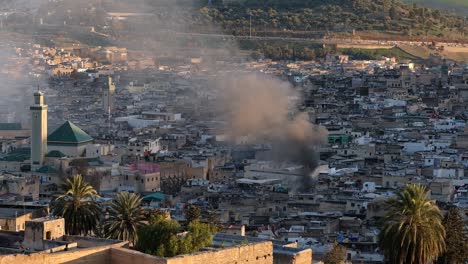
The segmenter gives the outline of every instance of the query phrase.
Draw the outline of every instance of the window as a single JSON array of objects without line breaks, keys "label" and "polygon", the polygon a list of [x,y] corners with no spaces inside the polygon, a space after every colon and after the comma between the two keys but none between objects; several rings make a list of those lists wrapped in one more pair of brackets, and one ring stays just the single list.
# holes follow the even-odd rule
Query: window
[{"label": "window", "polygon": [[46,240],[51,240],[51,231],[47,231],[46,234]]}]

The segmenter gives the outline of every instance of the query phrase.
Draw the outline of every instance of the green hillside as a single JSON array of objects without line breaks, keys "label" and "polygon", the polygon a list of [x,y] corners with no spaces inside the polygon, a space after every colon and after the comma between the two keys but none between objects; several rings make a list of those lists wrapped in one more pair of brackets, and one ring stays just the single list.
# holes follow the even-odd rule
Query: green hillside
[{"label": "green hillside", "polygon": [[[380,38],[397,40],[402,39],[416,39],[453,40],[467,41],[468,27],[464,27],[464,17],[453,13],[425,7],[419,4],[406,4],[397,0],[329,0],[325,1],[319,0],[245,0],[234,2],[228,6],[221,4],[203,8],[200,10],[210,21],[220,24],[222,28],[236,35],[248,35],[252,34],[257,36],[277,34],[279,36],[313,37],[312,32],[324,32],[328,34],[343,33],[353,33],[361,37],[360,32],[371,37],[375,35]],[[468,0],[448,0],[467,2],[468,6]]]},{"label": "green hillside", "polygon": [[452,11],[457,13],[461,15],[468,15],[468,0],[405,0],[405,2],[409,4],[414,3],[416,3],[424,5],[429,7]]}]

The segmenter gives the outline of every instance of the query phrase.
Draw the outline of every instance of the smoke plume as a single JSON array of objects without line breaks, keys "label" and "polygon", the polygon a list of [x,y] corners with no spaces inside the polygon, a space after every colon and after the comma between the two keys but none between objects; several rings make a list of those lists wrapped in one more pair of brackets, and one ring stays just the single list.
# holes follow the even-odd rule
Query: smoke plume
[{"label": "smoke plume", "polygon": [[291,162],[301,164],[304,176],[301,181],[302,185],[305,189],[310,187],[310,174],[318,165],[318,156],[315,149],[326,139],[327,133],[325,128],[313,125],[309,120],[308,115],[297,111],[291,102],[298,97],[298,93],[292,89],[291,85],[274,77],[254,74],[242,74],[238,76],[227,78],[219,86],[223,91],[224,96],[221,105],[226,114],[227,122],[226,132],[232,140],[246,137],[247,143],[265,143],[271,146],[270,158],[278,162]]},{"label": "smoke plume", "polygon": [[[28,106],[32,100],[32,81],[28,74],[28,67],[29,61],[26,59],[21,57],[19,53],[18,48],[15,43],[7,42],[2,42],[0,45],[0,61],[2,61],[2,67],[0,70],[0,122],[17,122],[27,124],[29,119]],[[0,36],[3,35],[0,31]]]}]

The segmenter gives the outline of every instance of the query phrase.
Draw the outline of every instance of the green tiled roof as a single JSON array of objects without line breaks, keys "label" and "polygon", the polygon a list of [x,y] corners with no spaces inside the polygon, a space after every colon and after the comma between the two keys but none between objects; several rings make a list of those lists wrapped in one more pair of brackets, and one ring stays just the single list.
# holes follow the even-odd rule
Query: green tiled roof
[{"label": "green tiled roof", "polygon": [[155,192],[155,193],[150,194],[143,197],[142,200],[156,200],[163,201],[165,199],[165,195],[164,194],[159,192]]},{"label": "green tiled roof", "polygon": [[46,157],[57,158],[62,158],[67,156],[63,153],[59,151],[55,150],[52,150],[54,151],[50,151],[47,155],[46,153]]},{"label": "green tiled roof", "polygon": [[48,136],[48,143],[75,144],[89,142],[93,140],[88,134],[75,125],[69,121],[67,121],[61,126]]},{"label": "green tiled roof", "polygon": [[41,173],[54,173],[58,171],[54,168],[54,167],[46,165],[47,166],[43,166],[36,171],[36,172]]},{"label": "green tiled roof", "polygon": [[0,123],[0,130],[21,130],[22,128],[21,123]]},{"label": "green tiled roof", "polygon": [[7,155],[2,158],[2,160],[7,161],[17,161],[22,162],[26,160],[30,159],[30,152],[31,152],[30,148],[18,148],[14,150]]}]

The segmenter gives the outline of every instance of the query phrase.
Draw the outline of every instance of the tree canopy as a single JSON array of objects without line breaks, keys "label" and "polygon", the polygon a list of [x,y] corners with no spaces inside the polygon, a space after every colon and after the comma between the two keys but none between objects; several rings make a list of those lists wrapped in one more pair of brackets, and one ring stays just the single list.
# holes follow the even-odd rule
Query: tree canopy
[{"label": "tree canopy", "polygon": [[186,232],[181,232],[181,227],[177,221],[165,218],[161,216],[157,216],[152,218],[149,224],[139,229],[138,234],[139,239],[136,244],[137,249],[145,253],[163,257],[170,257],[182,254],[187,254],[196,252],[202,248],[211,245],[213,237],[213,233],[214,229],[211,225],[202,223],[196,220],[189,223],[188,227]]},{"label": "tree canopy", "polygon": [[76,175],[71,178],[67,179],[66,183],[61,188],[66,192],[61,195],[53,202],[52,206],[55,215],[65,218],[65,230],[67,234],[76,235],[87,235],[96,227],[99,221],[100,210],[95,198],[99,197],[95,189],[83,179],[82,175]]},{"label": "tree canopy", "polygon": [[434,200],[430,200],[427,198],[429,191],[424,186],[413,184],[409,184],[393,198],[387,200],[388,212],[384,218],[383,226],[380,235],[380,243],[386,257],[390,263],[425,264],[435,260],[445,251],[445,230],[442,221],[442,215]]}]

